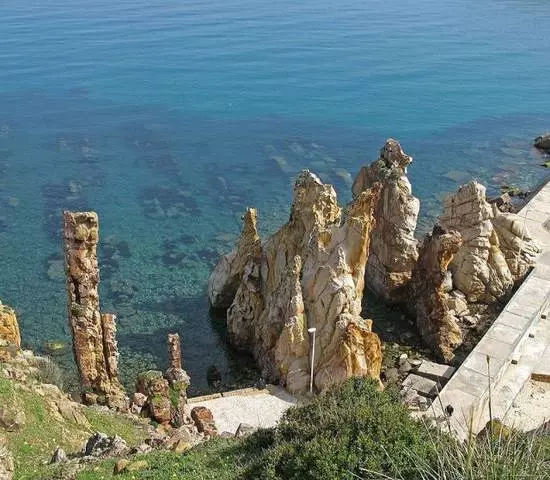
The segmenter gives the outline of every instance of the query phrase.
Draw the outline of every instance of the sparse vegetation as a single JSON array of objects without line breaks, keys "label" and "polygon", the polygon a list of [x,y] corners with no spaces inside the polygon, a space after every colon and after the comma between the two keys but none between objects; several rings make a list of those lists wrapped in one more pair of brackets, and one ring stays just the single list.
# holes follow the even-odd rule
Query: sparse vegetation
[{"label": "sparse vegetation", "polygon": [[[138,456],[132,460],[147,460],[147,465],[143,469],[120,476],[124,478],[158,480],[177,478],[183,480],[214,480],[261,479],[274,480],[309,479],[474,480],[550,479],[550,437],[522,434],[509,429],[494,429],[493,433],[467,443],[462,443],[411,418],[395,392],[379,392],[376,382],[354,378],[343,385],[313,399],[309,404],[292,408],[286,413],[277,428],[259,431],[244,439],[213,439],[183,454],[163,450]],[[16,457],[17,479],[61,479],[59,467],[45,465],[55,447],[60,446],[68,451],[77,451],[92,430],[121,435],[131,446],[143,439],[143,427],[126,416],[88,408],[84,410],[90,429],[68,422],[59,422],[48,411],[41,396],[19,389],[10,380],[0,380],[0,403],[18,401],[25,414],[25,421],[19,430],[8,433],[10,448]],[[101,480],[112,478],[115,460],[111,459],[87,466],[75,477],[80,480]]]}]

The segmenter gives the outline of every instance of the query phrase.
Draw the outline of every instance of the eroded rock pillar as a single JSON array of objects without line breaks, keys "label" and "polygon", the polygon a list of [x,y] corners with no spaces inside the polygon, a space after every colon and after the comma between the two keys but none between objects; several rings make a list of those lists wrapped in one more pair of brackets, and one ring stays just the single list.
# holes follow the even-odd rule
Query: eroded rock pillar
[{"label": "eroded rock pillar", "polygon": [[21,343],[21,339],[19,327],[15,312],[13,309],[5,305],[0,302],[0,361],[5,361],[15,356],[20,349]]},{"label": "eroded rock pillar", "polygon": [[115,336],[115,317],[111,314],[100,314],[98,289],[99,281],[99,271],[97,255],[97,245],[99,236],[98,215],[94,212],[64,212],[64,228],[65,258],[67,281],[68,307],[69,324],[73,339],[73,353],[78,368],[84,401],[88,403],[101,403],[120,406],[120,398],[124,398],[124,391],[117,377],[117,364],[118,354]]}]

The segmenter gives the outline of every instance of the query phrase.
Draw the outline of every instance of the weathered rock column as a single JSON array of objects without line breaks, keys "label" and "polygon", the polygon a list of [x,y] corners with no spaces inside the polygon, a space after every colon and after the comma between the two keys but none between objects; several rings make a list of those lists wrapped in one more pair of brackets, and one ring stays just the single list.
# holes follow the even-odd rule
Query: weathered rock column
[{"label": "weathered rock column", "polygon": [[176,388],[184,395],[186,390],[190,383],[190,378],[182,367],[182,361],[181,346],[179,334],[168,334],[168,353],[169,365],[165,377],[169,382],[171,387]]},{"label": "weathered rock column", "polygon": [[16,315],[14,310],[0,302],[0,361],[5,361],[15,356],[20,349],[21,341],[20,332]]},{"label": "weathered rock column", "polygon": [[454,311],[449,308],[449,295],[446,283],[449,266],[454,256],[459,250],[462,244],[461,235],[455,231],[447,231],[436,225],[433,230],[432,234],[426,236],[421,248],[418,262],[413,272],[411,283],[411,296],[415,301],[416,323],[423,339],[443,361],[449,362],[454,356],[454,350],[462,344],[463,336]]},{"label": "weathered rock column", "polygon": [[120,406],[120,399],[124,397],[124,391],[117,377],[117,362],[118,354],[115,336],[116,329],[114,315],[108,314],[100,315],[98,290],[99,278],[99,270],[97,256],[97,246],[99,235],[98,218],[96,212],[64,212],[64,232],[69,324],[73,339],[73,351],[80,377],[83,399],[87,403],[102,403]]},{"label": "weathered rock column", "polygon": [[403,303],[407,301],[407,287],[418,256],[418,243],[414,236],[416,228],[420,205],[419,200],[412,195],[412,188],[407,176],[407,167],[412,161],[412,157],[406,155],[397,141],[390,138],[385,143],[377,160],[361,168],[352,187],[354,197],[380,183],[382,187],[380,198],[374,213],[376,224],[371,234],[369,256],[366,271],[366,285],[387,302],[394,303]]}]

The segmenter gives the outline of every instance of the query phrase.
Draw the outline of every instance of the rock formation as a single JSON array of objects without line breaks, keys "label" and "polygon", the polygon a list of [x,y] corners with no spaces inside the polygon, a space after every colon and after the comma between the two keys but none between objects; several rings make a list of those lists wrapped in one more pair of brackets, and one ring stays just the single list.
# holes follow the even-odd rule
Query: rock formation
[{"label": "rock formation", "polygon": [[182,367],[180,338],[178,334],[168,334],[168,348],[169,366],[165,375],[158,371],[150,371],[142,373],[138,377],[131,410],[137,413],[142,411],[159,423],[164,424],[169,423],[178,427],[184,423],[185,414],[184,410],[187,400],[186,391],[190,383],[190,378]]},{"label": "rock formation", "polygon": [[421,247],[418,262],[412,274],[411,287],[411,297],[416,299],[415,305],[416,323],[422,337],[426,344],[430,346],[439,357],[448,362],[454,357],[454,350],[461,345],[463,338],[455,312],[451,307],[452,298],[449,294],[450,289],[447,280],[448,268],[453,258],[463,243],[459,232],[448,232],[436,225],[431,235],[427,235]]},{"label": "rock formation", "polygon": [[260,238],[256,229],[257,213],[256,209],[248,209],[243,217],[244,223],[243,231],[237,246],[235,250],[223,256],[216,266],[214,271],[209,280],[208,285],[208,292],[211,305],[214,308],[227,308],[231,305],[241,281],[245,266],[250,257],[257,257],[260,252]]},{"label": "rock formation", "polygon": [[125,394],[117,376],[117,364],[118,354],[115,333],[116,335],[115,316],[110,314],[100,314],[98,286],[99,282],[99,270],[96,250],[99,236],[98,219],[96,212],[64,212],[65,259],[67,278],[68,308],[69,324],[73,339],[73,352],[79,372],[84,402],[89,403],[103,403],[123,409]]},{"label": "rock formation", "polygon": [[20,350],[21,344],[21,339],[19,327],[15,312],[14,310],[0,302],[0,362],[5,361],[11,358]]},{"label": "rock formation", "polygon": [[15,468],[13,458],[8,448],[8,443],[7,439],[4,435],[0,433],[0,480],[11,480],[13,477]]},{"label": "rock formation", "polygon": [[539,149],[544,150],[550,150],[550,133],[546,133],[534,139],[534,146]]},{"label": "rock formation", "polygon": [[257,232],[255,210],[248,210],[245,216],[245,225],[236,250],[222,258],[209,279],[209,295],[212,306],[220,306],[220,292],[234,292],[237,280],[237,288],[227,314],[228,328],[231,342],[237,347],[251,352],[259,364],[267,380],[280,380],[292,393],[308,389],[311,345],[307,327],[317,327],[314,369],[314,384],[320,391],[351,376],[369,376],[378,379],[381,365],[381,347],[379,339],[371,330],[371,321],[360,317],[366,263],[368,258],[370,233],[374,223],[373,214],[380,192],[380,185],[358,193],[345,212],[338,206],[335,192],[332,186],[323,184],[318,177],[306,170],[299,175],[294,188],[294,198],[289,221],[261,245]]},{"label": "rock formation", "polygon": [[367,286],[387,302],[402,303],[405,299],[408,283],[418,256],[418,243],[414,236],[420,205],[419,200],[412,195],[411,185],[407,177],[407,166],[412,162],[412,158],[404,153],[399,143],[390,137],[381,150],[380,157],[370,165],[361,167],[352,187],[354,198],[377,183],[382,183],[381,197],[375,210],[376,225],[372,232],[366,275]]},{"label": "rock formation", "polygon": [[485,187],[477,182],[471,182],[460,187],[457,193],[446,198],[440,223],[445,229],[458,231],[462,235],[463,243],[451,262],[451,266],[453,285],[466,295],[468,302],[477,302],[490,303],[503,298],[510,292],[515,282],[522,278],[533,264],[539,250],[518,215],[511,213],[501,213],[495,205],[491,205],[486,201]]}]

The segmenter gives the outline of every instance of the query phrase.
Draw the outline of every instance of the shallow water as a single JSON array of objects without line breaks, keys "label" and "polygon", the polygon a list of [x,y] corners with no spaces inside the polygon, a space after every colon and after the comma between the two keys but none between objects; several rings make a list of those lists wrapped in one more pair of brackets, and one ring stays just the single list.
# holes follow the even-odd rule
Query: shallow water
[{"label": "shallow water", "polygon": [[[166,333],[177,330],[183,338],[184,363],[192,378],[194,392],[207,390],[205,370],[213,363],[221,370],[226,387],[248,376],[249,359],[236,356],[225,345],[223,320],[210,318],[205,291],[205,282],[218,256],[231,248],[239,231],[241,214],[247,206],[259,207],[262,233],[272,232],[288,215],[292,181],[299,169],[308,168],[335,185],[342,201],[349,200],[349,180],[364,162],[374,160],[385,138],[393,135],[415,159],[409,170],[414,192],[422,199],[421,231],[428,230],[439,211],[442,196],[473,176],[485,182],[493,194],[506,182],[530,189],[545,177],[542,154],[531,147],[532,138],[550,127],[550,31],[547,27],[550,17],[546,1],[485,0],[454,2],[449,0],[343,1],[262,2],[258,0],[118,2],[91,0],[50,2],[3,0],[0,11],[0,299],[18,309],[25,343],[36,348],[48,340],[68,340],[61,258],[60,216],[62,209],[93,209],[99,212],[101,229],[102,310],[117,312],[123,373],[128,384],[137,370],[152,366],[165,368]],[[371,298],[366,311],[377,319],[387,313]]]}]

